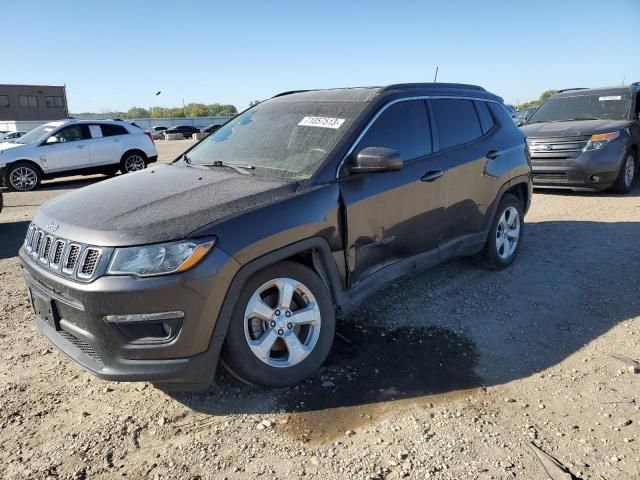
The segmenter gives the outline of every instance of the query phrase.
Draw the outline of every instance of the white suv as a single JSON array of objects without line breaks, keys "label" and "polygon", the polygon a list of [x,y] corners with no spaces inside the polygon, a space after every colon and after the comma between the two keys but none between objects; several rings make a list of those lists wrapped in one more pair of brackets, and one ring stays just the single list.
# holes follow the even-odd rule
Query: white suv
[{"label": "white suv", "polygon": [[146,168],[147,164],[156,161],[158,155],[153,141],[150,136],[137,126],[123,121],[87,121],[70,120],[47,123],[10,142],[0,143],[0,178],[9,189],[16,191],[29,191],[38,187],[42,179],[72,175],[101,173],[113,176],[119,169],[123,174]]}]

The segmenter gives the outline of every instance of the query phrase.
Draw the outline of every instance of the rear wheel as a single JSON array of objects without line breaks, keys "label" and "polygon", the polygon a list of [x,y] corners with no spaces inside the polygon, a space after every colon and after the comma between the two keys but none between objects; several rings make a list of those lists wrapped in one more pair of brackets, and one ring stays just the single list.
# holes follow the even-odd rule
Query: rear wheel
[{"label": "rear wheel", "polygon": [[611,188],[612,193],[625,194],[629,193],[632,189],[636,178],[638,165],[636,156],[634,152],[630,150],[621,167],[619,174]]},{"label": "rear wheel", "polygon": [[492,223],[486,245],[483,251],[480,255],[483,262],[487,267],[496,270],[504,269],[511,265],[515,259],[520,249],[524,227],[524,222],[521,203],[519,199],[513,195],[507,193],[502,199],[499,205],[494,219]]},{"label": "rear wheel", "polygon": [[225,366],[233,375],[249,384],[271,387],[279,387],[296,384],[312,375],[324,362],[332,346],[335,330],[335,317],[330,293],[318,275],[306,266],[292,262],[283,262],[269,267],[255,274],[244,286],[238,299],[230,324],[222,354],[222,359]]},{"label": "rear wheel", "polygon": [[41,174],[38,168],[34,165],[28,162],[16,162],[10,166],[7,172],[6,185],[11,191],[30,191],[35,189],[41,184]]},{"label": "rear wheel", "polygon": [[121,161],[120,171],[123,173],[129,173],[145,169],[147,165],[147,159],[145,155],[140,152],[127,152],[123,157]]}]

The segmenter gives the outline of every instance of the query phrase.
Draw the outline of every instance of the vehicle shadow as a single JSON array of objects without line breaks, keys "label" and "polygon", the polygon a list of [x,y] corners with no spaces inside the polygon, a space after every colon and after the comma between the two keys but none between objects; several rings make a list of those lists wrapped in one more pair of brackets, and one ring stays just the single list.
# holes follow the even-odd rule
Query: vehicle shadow
[{"label": "vehicle shadow", "polygon": [[626,194],[618,194],[607,191],[599,192],[579,191],[575,191],[559,189],[555,189],[540,187],[535,187],[534,192],[538,194],[554,195],[559,196],[586,197],[620,198],[623,197],[631,197],[635,198],[640,197],[640,182],[637,182],[636,184],[630,192]]},{"label": "vehicle shadow", "polygon": [[95,183],[101,181],[115,177],[98,174],[95,175],[79,177],[63,178],[65,179],[45,180],[40,186],[39,190],[48,191],[64,190],[81,188]]},{"label": "vehicle shadow", "polygon": [[500,384],[527,377],[557,364],[621,322],[640,315],[637,280],[640,261],[640,222],[610,223],[579,221],[551,221],[527,224],[525,242],[516,262],[508,270],[493,272],[477,267],[465,260],[457,260],[399,282],[373,297],[361,308],[338,324],[338,334],[332,353],[322,370],[308,381],[290,388],[271,390],[238,385],[226,374],[218,375],[218,384],[205,393],[172,393],[172,397],[193,410],[212,415],[235,413],[312,412],[336,412],[338,407],[359,407],[406,399],[429,401],[434,396],[485,386]]},{"label": "vehicle shadow", "polygon": [[24,240],[29,223],[29,221],[15,221],[17,222],[5,223],[0,223],[0,259],[10,258],[17,256],[19,248]]}]

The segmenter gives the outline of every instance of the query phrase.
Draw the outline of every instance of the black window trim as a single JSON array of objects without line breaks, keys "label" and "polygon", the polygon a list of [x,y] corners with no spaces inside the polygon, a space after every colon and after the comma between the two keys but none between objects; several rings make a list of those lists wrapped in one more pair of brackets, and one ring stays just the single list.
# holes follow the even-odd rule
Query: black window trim
[{"label": "black window trim", "polygon": [[[351,155],[360,141],[364,136],[368,130],[383,112],[392,105],[403,101],[422,100],[426,100],[428,108],[428,100],[435,99],[454,99],[491,102],[503,106],[499,101],[491,99],[486,99],[469,96],[430,95],[420,96],[405,97],[389,101],[380,108],[362,130],[339,163],[336,170],[335,178],[340,180],[340,173],[346,161]],[[464,144],[454,146],[449,149],[458,148],[462,145],[467,145],[478,140],[477,138],[471,142]],[[435,144],[432,143],[433,149],[433,153],[438,153],[442,150],[435,150]],[[431,121],[432,137],[434,134],[434,125]],[[483,134],[479,139],[485,138]],[[429,107],[429,116],[431,115]]]},{"label": "black window trim", "polygon": [[[425,122],[429,131],[431,139],[431,150],[429,153],[401,161],[404,165],[409,164],[415,161],[425,159],[437,153],[434,142],[438,142],[436,137],[435,139],[433,123],[430,110],[428,109],[430,108],[428,102],[423,100],[425,111]],[[357,146],[364,136],[363,134],[362,136],[356,144],[355,147]],[[369,125],[366,128],[368,129]]]}]

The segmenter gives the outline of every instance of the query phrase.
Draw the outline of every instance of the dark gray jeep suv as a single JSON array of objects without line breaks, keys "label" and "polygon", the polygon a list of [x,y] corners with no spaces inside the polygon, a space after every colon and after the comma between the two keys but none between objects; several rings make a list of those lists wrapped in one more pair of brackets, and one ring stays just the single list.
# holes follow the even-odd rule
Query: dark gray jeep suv
[{"label": "dark gray jeep suv", "polygon": [[640,147],[640,82],[627,86],[593,89],[570,89],[562,91],[551,97],[530,117],[522,128],[528,139],[532,164],[534,185],[539,187],[599,191],[609,189],[616,193],[626,194],[631,190],[637,176]]},{"label": "dark gray jeep suv", "polygon": [[199,389],[212,383],[219,355],[227,369],[247,383],[269,386],[291,385],[309,376],[321,365],[332,348],[336,318],[345,316],[373,292],[399,277],[457,256],[479,256],[493,269],[508,267],[517,255],[523,237],[523,219],[531,200],[530,169],[524,137],[496,96],[477,86],[448,84],[409,84],[384,87],[287,92],[254,106],[193,147],[176,162],[99,183],[49,201],[35,214],[20,255],[39,330],[58,348],[89,371],[107,380],[145,380],[169,389]]}]

